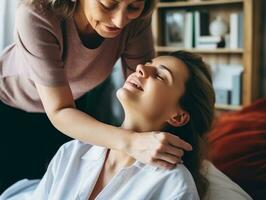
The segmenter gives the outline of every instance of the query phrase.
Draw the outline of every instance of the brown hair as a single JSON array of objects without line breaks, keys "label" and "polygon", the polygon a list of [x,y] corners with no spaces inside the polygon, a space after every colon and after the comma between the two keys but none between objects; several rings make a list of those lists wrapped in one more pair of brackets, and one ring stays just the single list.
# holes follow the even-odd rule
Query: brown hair
[{"label": "brown hair", "polygon": [[199,194],[200,198],[204,197],[207,191],[209,183],[205,176],[201,172],[202,167],[202,162],[205,156],[204,149],[207,144],[205,138],[206,133],[210,130],[212,123],[214,115],[214,111],[215,95],[212,83],[211,75],[209,71],[209,66],[203,61],[201,57],[196,54],[191,53],[184,51],[178,51],[176,52],[170,53],[170,55],[183,61],[186,65],[189,72],[189,77],[185,84],[185,91],[184,95],[180,99],[179,103],[182,108],[189,113],[190,117],[190,121],[185,125],[181,127],[174,127],[167,125],[164,130],[172,133],[178,136],[192,145],[193,150],[184,154],[183,158],[184,164],[188,169],[191,173],[195,181]]},{"label": "brown hair", "polygon": [[[66,17],[72,16],[73,13],[75,8],[75,1],[74,2],[71,0],[21,0],[23,3],[31,5],[32,4],[40,4],[40,3],[46,7],[46,8],[51,9],[57,14],[61,16]],[[150,15],[155,7],[156,3],[157,0],[145,0],[145,3],[143,11],[139,18],[145,18],[145,17]]]}]

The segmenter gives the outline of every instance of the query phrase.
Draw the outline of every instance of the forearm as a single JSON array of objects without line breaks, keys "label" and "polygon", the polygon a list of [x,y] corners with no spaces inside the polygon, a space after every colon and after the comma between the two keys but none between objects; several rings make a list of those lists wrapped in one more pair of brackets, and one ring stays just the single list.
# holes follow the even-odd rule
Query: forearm
[{"label": "forearm", "polygon": [[74,108],[66,108],[59,110],[49,116],[50,120],[57,129],[63,133],[73,138],[83,141],[83,142],[95,145],[102,146],[113,149],[126,151],[129,147],[130,143],[130,131],[103,123],[97,120],[85,113]]}]

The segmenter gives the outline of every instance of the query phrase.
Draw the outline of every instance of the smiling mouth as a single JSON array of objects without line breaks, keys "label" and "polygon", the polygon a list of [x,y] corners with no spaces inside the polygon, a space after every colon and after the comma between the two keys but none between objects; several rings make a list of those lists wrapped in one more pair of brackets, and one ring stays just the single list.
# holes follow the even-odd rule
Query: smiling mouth
[{"label": "smiling mouth", "polygon": [[105,24],[106,29],[109,31],[113,32],[117,32],[121,30],[120,28],[107,26]]},{"label": "smiling mouth", "polygon": [[134,87],[135,88],[141,91],[144,91],[141,85],[135,81],[134,80],[130,80],[125,83],[127,83]]}]

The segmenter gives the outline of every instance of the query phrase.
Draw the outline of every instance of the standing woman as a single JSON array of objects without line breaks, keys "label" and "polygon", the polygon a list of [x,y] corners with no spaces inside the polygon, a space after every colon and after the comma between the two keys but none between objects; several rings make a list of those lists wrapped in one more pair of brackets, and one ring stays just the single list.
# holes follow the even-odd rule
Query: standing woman
[{"label": "standing woman", "polygon": [[22,0],[16,15],[15,42],[5,50],[0,58],[0,123],[1,129],[0,152],[0,183],[1,191],[6,187],[21,178],[39,178],[45,171],[45,162],[48,162],[60,145],[69,139],[60,134],[56,129],[68,136],[92,144],[106,147],[112,149],[123,150],[133,157],[142,162],[165,167],[172,167],[179,162],[183,154],[183,150],[190,150],[191,146],[173,135],[163,132],[148,132],[144,134],[112,126],[101,122],[86,113],[80,108],[78,99],[105,80],[111,72],[116,60],[121,57],[125,77],[137,65],[153,58],[154,54],[151,26],[151,13],[156,0],[26,0]]}]

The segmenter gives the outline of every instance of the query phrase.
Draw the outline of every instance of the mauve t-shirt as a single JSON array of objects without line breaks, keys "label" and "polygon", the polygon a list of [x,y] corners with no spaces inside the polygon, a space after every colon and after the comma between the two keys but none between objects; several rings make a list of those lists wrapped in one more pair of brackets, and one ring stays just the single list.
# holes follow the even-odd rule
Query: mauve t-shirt
[{"label": "mauve t-shirt", "polygon": [[134,69],[137,65],[153,58],[154,54],[153,41],[151,29],[151,18],[141,19],[135,20],[128,24],[121,33],[117,37],[109,39],[105,39],[99,47],[95,49],[88,49],[82,43],[79,37],[73,18],[62,19],[51,11],[42,9],[40,5],[27,5],[21,4],[18,8],[16,14],[15,37],[15,42],[4,50],[0,58],[0,101],[17,108],[30,112],[45,112],[34,83],[52,87],[69,84],[75,100],[105,80],[111,72],[114,65],[118,58],[121,57],[125,74],[128,67]]}]

